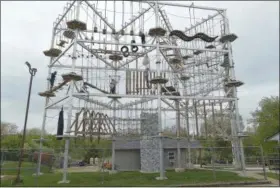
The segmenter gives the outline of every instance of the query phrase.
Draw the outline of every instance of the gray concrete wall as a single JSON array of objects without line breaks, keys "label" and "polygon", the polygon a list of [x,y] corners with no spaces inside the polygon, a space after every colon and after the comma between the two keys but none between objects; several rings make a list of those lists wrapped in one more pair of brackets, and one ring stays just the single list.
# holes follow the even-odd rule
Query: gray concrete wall
[{"label": "gray concrete wall", "polygon": [[116,170],[123,171],[136,171],[140,170],[140,151],[139,149],[137,150],[116,150],[115,154],[115,158]]},{"label": "gray concrete wall", "polygon": [[[164,165],[166,169],[172,169],[177,168],[177,149],[164,149]],[[187,158],[186,158],[187,156],[186,149],[181,149],[181,167],[184,168],[187,166]],[[173,152],[174,154],[174,160],[173,165],[170,161],[168,157],[168,152]]]},{"label": "gray concrete wall", "polygon": [[160,157],[159,142],[159,138],[148,138],[150,139],[146,139],[140,140],[140,149],[141,171],[144,172],[159,172],[160,168]]},{"label": "gray concrete wall", "polygon": [[158,114],[156,113],[141,113],[140,117],[144,119],[141,120],[141,134],[143,135],[140,141],[140,155],[141,171],[144,172],[159,172],[160,167],[160,163],[159,158],[160,160],[159,142],[159,138],[152,137],[158,135]]}]

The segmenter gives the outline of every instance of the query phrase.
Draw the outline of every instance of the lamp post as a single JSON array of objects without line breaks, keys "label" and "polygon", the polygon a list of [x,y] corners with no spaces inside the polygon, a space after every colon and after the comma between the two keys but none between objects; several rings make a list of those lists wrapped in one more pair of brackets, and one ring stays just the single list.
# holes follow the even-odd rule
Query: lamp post
[{"label": "lamp post", "polygon": [[37,71],[37,69],[35,68],[31,68],[31,66],[29,62],[25,62],[26,65],[28,66],[30,75],[31,75],[30,80],[28,95],[26,110],[25,117],[24,127],[23,131],[23,135],[21,145],[21,149],[19,158],[18,169],[17,176],[15,180],[15,184],[21,182],[20,176],[21,168],[23,153],[25,138],[26,132],[26,128],[28,116],[29,109],[30,97],[32,84],[33,78],[35,75]]}]

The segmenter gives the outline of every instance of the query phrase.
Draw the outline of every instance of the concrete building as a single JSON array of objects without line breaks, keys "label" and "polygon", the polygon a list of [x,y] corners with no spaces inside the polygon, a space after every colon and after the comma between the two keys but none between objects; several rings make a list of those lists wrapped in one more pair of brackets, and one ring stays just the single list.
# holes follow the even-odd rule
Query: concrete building
[{"label": "concrete building", "polygon": [[[138,170],[142,172],[159,172],[160,168],[160,154],[159,141],[158,133],[159,135],[158,117],[158,113],[141,113],[140,117],[141,117],[140,129],[141,133],[139,137],[134,139],[122,137],[116,138],[115,143],[115,160],[116,170],[123,171],[133,171]],[[173,169],[177,167],[177,139],[167,138],[169,137],[163,137],[164,159],[164,163],[165,169]],[[180,139],[181,157],[181,163],[182,167],[186,167],[187,163],[187,155],[188,141],[185,139]],[[201,147],[199,141],[192,141],[190,144],[190,148],[197,148]]]},{"label": "concrete building", "polygon": [[[123,137],[115,140],[115,160],[116,170],[123,171],[132,171],[153,172],[159,172],[159,160],[158,156],[154,156],[146,154],[141,154],[141,144],[140,144],[143,140],[138,139],[132,140],[124,140]],[[177,144],[177,140],[171,138],[163,137],[164,157],[164,163],[165,169],[175,169],[177,165],[177,150],[176,148]],[[188,142],[185,140],[180,140],[181,152],[181,161],[182,167],[187,167],[187,154]],[[153,145],[149,145],[149,148],[144,148],[146,151],[150,149],[152,153],[159,151],[157,141],[153,140],[146,140],[146,141],[156,143]],[[197,148],[196,149],[201,147],[199,141],[191,141],[189,146],[193,149]],[[155,161],[156,164],[150,165],[151,161]]]}]

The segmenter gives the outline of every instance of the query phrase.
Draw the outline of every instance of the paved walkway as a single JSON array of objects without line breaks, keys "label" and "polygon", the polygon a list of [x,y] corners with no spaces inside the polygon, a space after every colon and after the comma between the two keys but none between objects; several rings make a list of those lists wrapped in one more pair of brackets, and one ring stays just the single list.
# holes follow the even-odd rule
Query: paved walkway
[{"label": "paved walkway", "polygon": [[[255,178],[259,180],[264,180],[264,176],[259,174],[260,173],[262,173],[262,171],[246,171],[246,176],[249,177]],[[278,180],[271,178],[267,177],[267,180],[271,182],[271,184],[267,185],[261,185],[264,186],[275,186],[279,187],[280,183],[279,180]],[[235,171],[233,171],[239,174],[240,175],[242,175],[242,172],[238,171],[239,172]]]}]

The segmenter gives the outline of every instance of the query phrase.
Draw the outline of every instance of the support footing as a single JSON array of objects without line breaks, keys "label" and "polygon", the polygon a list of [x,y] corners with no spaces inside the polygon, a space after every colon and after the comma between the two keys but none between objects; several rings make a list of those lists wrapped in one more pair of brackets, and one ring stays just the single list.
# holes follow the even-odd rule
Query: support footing
[{"label": "support footing", "polygon": [[34,176],[40,176],[44,174],[41,172],[32,174]]},{"label": "support footing", "polygon": [[165,177],[157,177],[154,179],[159,180],[165,180],[169,178]]},{"label": "support footing", "polygon": [[66,184],[70,183],[70,180],[61,180],[63,181],[59,181],[58,184]]},{"label": "support footing", "polygon": [[184,172],[186,170],[183,168],[175,168],[175,172]]},{"label": "support footing", "polygon": [[109,174],[115,174],[119,172],[115,170],[111,170],[110,169]]}]

